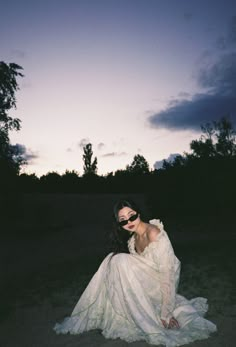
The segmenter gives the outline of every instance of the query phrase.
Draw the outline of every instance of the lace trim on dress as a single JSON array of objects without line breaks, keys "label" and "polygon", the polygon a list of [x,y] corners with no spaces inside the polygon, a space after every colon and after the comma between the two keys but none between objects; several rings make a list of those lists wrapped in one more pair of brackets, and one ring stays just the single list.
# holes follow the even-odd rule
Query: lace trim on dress
[{"label": "lace trim on dress", "polygon": [[157,236],[155,241],[150,242],[144,249],[141,253],[138,253],[135,248],[135,235],[133,232],[133,234],[128,241],[128,247],[131,254],[137,254],[143,256],[151,249],[154,249],[159,240],[160,236],[162,236],[164,232],[164,227],[162,222],[158,219],[152,219],[154,220],[150,220],[149,223],[158,227],[160,231],[160,232]]}]

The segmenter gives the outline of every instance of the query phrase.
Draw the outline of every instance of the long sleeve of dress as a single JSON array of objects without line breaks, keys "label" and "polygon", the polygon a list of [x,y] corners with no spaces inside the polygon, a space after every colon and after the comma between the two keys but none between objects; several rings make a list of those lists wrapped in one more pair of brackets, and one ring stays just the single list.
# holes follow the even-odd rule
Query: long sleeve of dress
[{"label": "long sleeve of dress", "polygon": [[161,318],[169,322],[169,320],[172,316],[172,313],[175,307],[176,288],[175,279],[174,253],[172,247],[168,239],[163,237],[162,241],[161,239],[162,247],[159,258],[160,283],[160,287],[162,295],[162,299]]},{"label": "long sleeve of dress", "polygon": [[180,262],[176,257],[170,241],[166,233],[163,228],[163,224],[158,221],[160,223],[154,223],[161,229],[161,233],[157,243],[157,247],[155,253],[155,259],[159,270],[160,282],[160,288],[162,296],[161,314],[161,318],[169,322],[169,319],[173,316],[173,312],[175,308],[176,304],[176,292],[178,284],[179,278]]}]

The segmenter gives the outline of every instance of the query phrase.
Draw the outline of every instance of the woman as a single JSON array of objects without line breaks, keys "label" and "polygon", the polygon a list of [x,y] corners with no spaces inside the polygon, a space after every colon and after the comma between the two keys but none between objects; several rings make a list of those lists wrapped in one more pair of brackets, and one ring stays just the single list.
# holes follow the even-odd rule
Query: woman
[{"label": "woman", "polygon": [[[156,345],[162,344],[168,347],[179,346],[197,340],[207,338],[211,333],[216,331],[216,325],[203,318],[208,308],[205,298],[196,298],[189,301],[176,293],[179,281],[180,263],[175,255],[169,239],[160,221],[155,219],[146,224],[142,219],[140,212],[136,205],[130,201],[123,200],[117,203],[114,208],[114,216],[116,221],[117,229],[114,235],[117,247],[115,252],[111,253],[105,258],[76,305],[70,317],[66,318],[61,324],[56,324],[54,330],[58,333],[66,333],[77,334],[94,329],[101,329],[104,336],[111,339],[120,338],[128,342],[144,340],[151,344]],[[125,253],[125,246],[122,242],[121,237],[124,232],[129,236],[127,244],[129,254]]]}]

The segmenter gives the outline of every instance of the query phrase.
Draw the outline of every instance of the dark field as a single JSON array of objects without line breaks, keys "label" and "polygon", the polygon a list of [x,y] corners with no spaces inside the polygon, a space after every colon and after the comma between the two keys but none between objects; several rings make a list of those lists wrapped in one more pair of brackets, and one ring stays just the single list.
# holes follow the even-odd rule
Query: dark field
[{"label": "dark field", "polygon": [[[70,314],[79,297],[104,257],[108,252],[108,233],[111,228],[113,203],[122,195],[26,195],[14,201],[14,205],[18,212],[15,217],[4,221],[5,225],[1,226],[0,259],[1,269],[0,324],[0,346],[4,347],[87,346],[128,346],[147,347],[147,343],[141,342],[129,344],[120,340],[106,340],[97,330],[78,336],[56,335],[52,329],[55,323]],[[236,346],[236,260],[235,245],[236,233],[234,221],[210,218],[202,221],[200,217],[193,219],[186,216],[179,216],[163,222],[171,240],[177,256],[181,261],[182,268],[179,293],[189,298],[200,296],[208,298],[209,306],[208,318],[217,324],[218,332],[207,340],[196,342],[188,346],[231,347]],[[142,208],[145,204],[145,197],[141,195],[132,196]],[[152,218],[159,218],[157,212]]]}]

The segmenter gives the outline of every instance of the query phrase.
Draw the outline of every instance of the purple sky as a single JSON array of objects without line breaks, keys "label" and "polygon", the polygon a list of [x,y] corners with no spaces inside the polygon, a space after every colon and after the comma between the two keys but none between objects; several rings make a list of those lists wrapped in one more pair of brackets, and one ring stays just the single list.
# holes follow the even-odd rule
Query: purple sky
[{"label": "purple sky", "polygon": [[24,68],[25,77],[19,81],[20,90],[17,94],[17,110],[12,113],[23,121],[20,132],[11,134],[11,143],[23,145],[30,162],[25,171],[31,173],[35,172],[39,176],[49,171],[63,172],[67,169],[83,173],[82,146],[88,142],[92,142],[94,154],[98,157],[98,174],[103,174],[123,168],[132,161],[135,154],[142,154],[148,161],[151,168],[158,161],[189,150],[189,144],[191,140],[199,137],[200,125],[227,115],[236,123],[236,9],[234,0],[210,1],[124,0],[91,0],[5,1],[0,0],[0,60],[17,63]]}]

